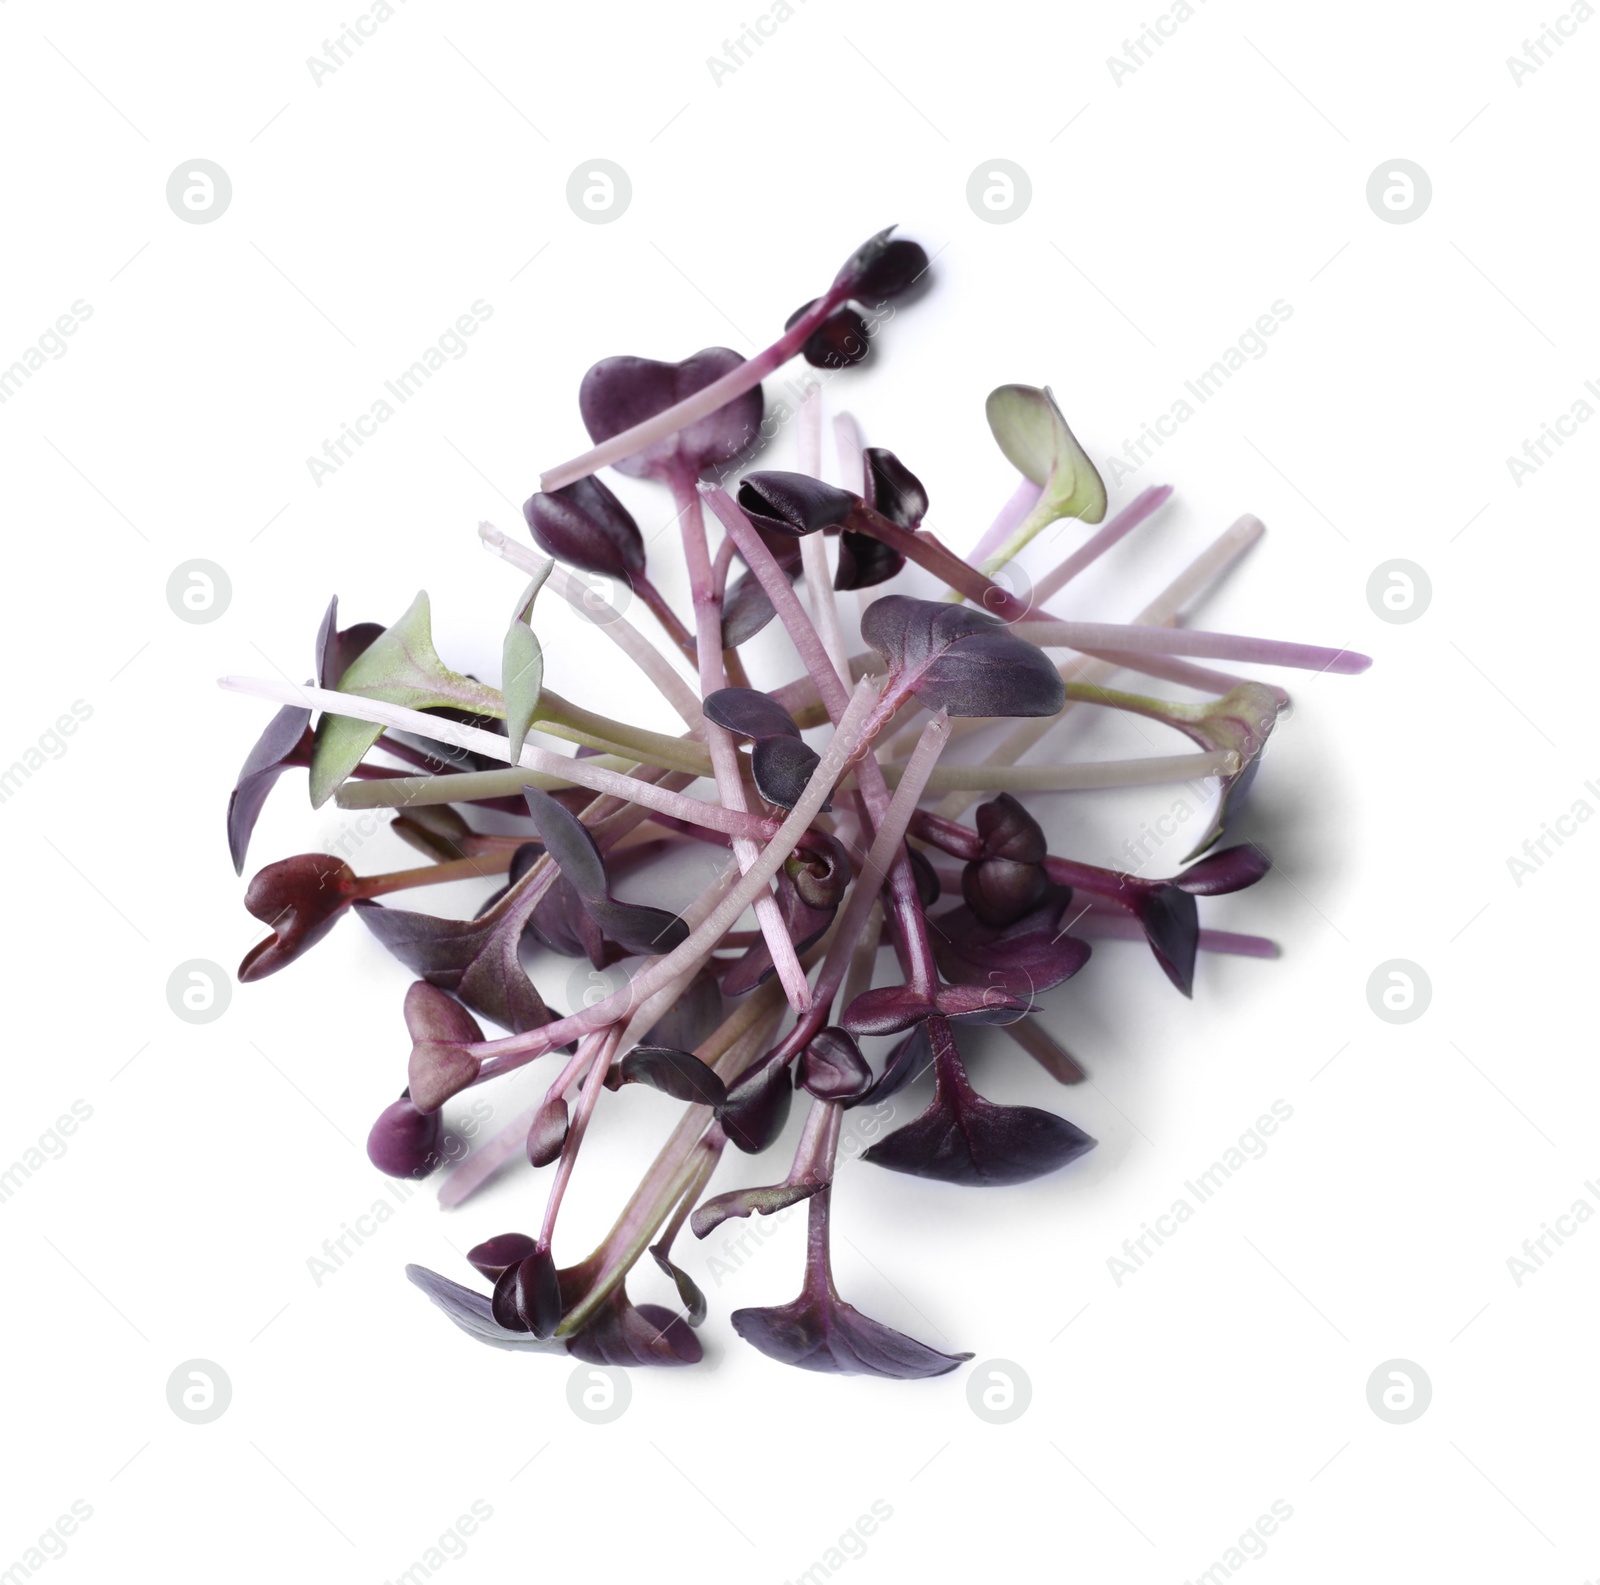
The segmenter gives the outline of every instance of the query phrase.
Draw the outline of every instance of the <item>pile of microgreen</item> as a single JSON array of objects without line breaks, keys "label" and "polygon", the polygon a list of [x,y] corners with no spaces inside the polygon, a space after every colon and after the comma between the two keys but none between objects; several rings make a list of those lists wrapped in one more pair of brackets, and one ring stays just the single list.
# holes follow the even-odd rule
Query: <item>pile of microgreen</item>
[{"label": "pile of microgreen", "polygon": [[[497,1347],[559,1351],[609,1365],[695,1363],[707,1302],[673,1252],[685,1228],[701,1240],[726,1220],[809,1205],[804,1277],[792,1303],[733,1312],[734,1330],[766,1355],[807,1369],[923,1378],[962,1361],[868,1318],[838,1295],[830,1264],[830,1192],[847,1114],[933,1074],[925,1110],[866,1149],[865,1162],[953,1185],[1003,1187],[1061,1170],[1096,1142],[1064,1117],[978,1094],[961,1059],[961,1031],[995,1023],[1063,1085],[1086,1076],[1039,1016],[1043,997],[1086,966],[1090,936],[1144,938],[1170,983],[1189,996],[1201,948],[1271,957],[1270,941],[1201,928],[1196,899],[1249,887],[1269,866],[1254,845],[1219,846],[1287,695],[1216,666],[1244,663],[1354,674],[1369,663],[1351,652],[1188,629],[1178,619],[1262,531],[1244,517],[1130,622],[1057,621],[1043,603],[1166,502],[1170,488],[1147,489],[1108,521],[1106,487],[1046,388],[1007,384],[988,396],[987,424],[1022,482],[967,559],[924,528],[929,493],[896,452],[867,447],[847,414],[834,420],[843,487],[822,480],[820,394],[814,387],[794,414],[799,470],[747,470],[771,431],[760,381],[795,355],[834,372],[861,361],[899,300],[928,272],[924,249],[884,231],[865,244],[767,350],[750,359],[713,347],[675,363],[611,356],[588,370],[577,400],[593,449],[546,473],[523,511],[531,544],[482,524],[482,544],[529,577],[506,626],[499,688],[454,671],[435,652],[426,593],[390,626],[341,626],[331,603],[315,641],[315,682],[299,687],[228,678],[223,686],[282,704],[243,767],[228,808],[228,840],[239,873],[263,801],[286,770],[308,768],[312,805],[395,809],[392,829],[427,857],[420,867],[365,877],[323,852],[280,859],[254,875],[244,904],[273,931],[241,964],[246,982],[287,967],[350,910],[407,969],[408,1084],[372,1125],[367,1152],[382,1172],[416,1179],[448,1165],[439,1199],[453,1207],[522,1157],[549,1176],[538,1232],[493,1236],[468,1254],[489,1293],[412,1266],[408,1275],[460,1328]],[[1216,808],[1180,874],[1155,879],[1056,856],[1019,795],[1197,779],[1216,778]],[[579,1258],[556,1247],[560,1207],[607,1090],[648,1085],[675,1126],[599,1245]],[[535,608],[545,585],[594,619],[592,646],[609,641],[683,720],[680,735],[661,734],[590,710],[546,685]],[[1123,762],[1018,761],[1080,703],[1137,714],[1186,734],[1194,751]],[[606,466],[669,490],[693,609],[676,611],[651,580],[641,530],[599,473]],[[472,1154],[448,1161],[446,1109],[453,1099],[541,1060],[552,1070],[541,1097]],[[544,951],[627,970],[620,990],[565,1012],[547,1005],[523,961]],[[726,851],[713,884],[672,910],[627,900],[641,876],[690,842]],[[993,579],[1044,527],[1068,518],[1101,525],[1023,599]],[[788,1168],[763,1185],[707,1192],[728,1151],[759,1156],[782,1137],[797,1092],[806,1113]],[[499,882],[472,919],[434,917],[381,899],[470,876]],[[740,647],[776,621],[794,649],[794,674],[754,686]],[[647,1253],[677,1304],[632,1301],[626,1280]],[[1177,702],[1107,687],[1122,672],[1185,688],[1202,702]],[[945,589],[938,600],[885,591],[909,562]],[[987,728],[988,757],[940,756]],[[605,588],[639,595],[643,626],[631,622]],[[877,1062],[860,1042],[898,1037]]]}]

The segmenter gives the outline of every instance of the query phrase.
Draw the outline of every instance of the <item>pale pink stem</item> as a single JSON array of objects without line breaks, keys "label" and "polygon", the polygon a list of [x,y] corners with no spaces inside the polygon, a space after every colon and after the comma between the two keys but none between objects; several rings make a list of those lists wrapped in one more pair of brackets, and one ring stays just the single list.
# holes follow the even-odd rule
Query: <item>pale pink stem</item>
[{"label": "pale pink stem", "polygon": [[835,286],[772,345],[679,403],[614,436],[568,462],[543,473],[539,489],[548,493],[629,457],[718,410],[752,388],[801,349],[807,339],[845,298],[847,294]]},{"label": "pale pink stem", "polygon": [[[222,689],[285,704],[307,707],[447,742],[503,761],[508,759],[509,746],[506,737],[441,717],[334,690],[263,679],[225,677],[218,680]],[[591,760],[559,755],[525,742],[516,765],[643,806],[691,824],[759,840],[771,832],[773,822],[698,800],[594,765]]]},{"label": "pale pink stem", "polygon": [[532,1062],[543,1052],[628,1015],[634,1007],[706,957],[788,859],[861,744],[878,694],[874,680],[864,678],[852,695],[848,707],[799,800],[763,851],[754,866],[726,891],[702,923],[674,951],[652,961],[625,986],[591,1008],[518,1035],[466,1045],[465,1052],[482,1060],[479,1082]]},{"label": "pale pink stem", "polygon": [[528,1133],[540,1109],[540,1103],[524,1109],[474,1153],[448,1172],[438,1190],[438,1202],[443,1209],[454,1209],[476,1192],[505,1165],[524,1150]]},{"label": "pale pink stem", "polygon": [[1042,486],[1024,477],[1019,482],[1013,494],[1002,507],[991,525],[966,557],[973,565],[980,565],[1000,547],[1035,507],[1043,492]]},{"label": "pale pink stem", "polygon": [[1151,516],[1173,494],[1173,486],[1163,485],[1148,488],[1126,506],[1058,566],[1035,582],[1032,593],[1034,605],[1040,607],[1130,532]]},{"label": "pale pink stem", "polygon": [[[673,488],[691,586],[696,625],[696,647],[702,699],[728,685],[721,642],[722,604],[716,593],[700,498],[691,479],[675,476]],[[776,972],[792,1008],[803,1012],[809,1000],[809,986],[774,896],[764,891],[754,901],[754,914],[765,939]],[[725,808],[747,814],[748,809],[735,742],[729,732],[708,719],[704,722],[704,736],[720,801]],[[735,859],[744,873],[757,861],[758,849],[752,840],[735,834],[732,844]]]},{"label": "pale pink stem", "polygon": [[1371,664],[1370,657],[1353,651],[1205,631],[1128,624],[1027,620],[1011,624],[1016,636],[1041,647],[1089,651],[1111,649],[1132,653],[1149,653],[1232,660],[1348,675],[1363,673]]},{"label": "pale pink stem", "polygon": [[842,412],[835,416],[833,428],[840,482],[843,487],[855,493],[862,493],[865,484],[864,446],[862,434],[858,421],[849,412]]},{"label": "pale pink stem", "polygon": [[592,1064],[564,1141],[555,1179],[552,1183],[538,1244],[545,1250],[549,1250],[559,1208],[574,1168],[577,1154],[596,1106],[620,1033],[620,1029],[612,1028],[598,1034],[583,1044],[592,1057]]},{"label": "pale pink stem", "polygon": [[[848,675],[848,662],[834,590],[826,539],[821,533],[801,538],[802,564],[814,621],[833,669],[841,677]],[[821,388],[813,386],[803,399],[797,417],[797,442],[799,471],[813,477],[821,478]]]},{"label": "pale pink stem", "polygon": [[[1137,940],[1145,940],[1146,933],[1137,919],[1126,913],[1089,909],[1074,916],[1068,932],[1075,935]],[[1197,942],[1201,949],[1222,953],[1260,958],[1275,958],[1280,954],[1277,944],[1269,939],[1258,936],[1201,928]]]}]

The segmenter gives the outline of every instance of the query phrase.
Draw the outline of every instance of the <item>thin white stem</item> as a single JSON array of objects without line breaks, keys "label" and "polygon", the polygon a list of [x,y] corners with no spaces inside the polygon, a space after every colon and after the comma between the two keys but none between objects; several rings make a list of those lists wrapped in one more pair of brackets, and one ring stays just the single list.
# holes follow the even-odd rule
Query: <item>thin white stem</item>
[{"label": "thin white stem", "polygon": [[334,690],[270,680],[231,676],[218,679],[222,689],[275,702],[310,708],[440,740],[601,793],[627,800],[689,823],[759,840],[770,828],[769,823],[626,776],[596,768],[594,761],[558,755],[525,742],[518,758],[512,762],[506,737],[441,717]]},{"label": "thin white stem", "polygon": [[1359,674],[1371,666],[1370,658],[1354,651],[1205,631],[1133,624],[1024,620],[1012,624],[1011,631],[1019,638],[1043,648],[1068,648],[1080,651],[1113,649],[1131,653],[1188,656],[1261,663],[1343,675]]},{"label": "thin white stem", "polygon": [[[821,533],[801,537],[801,558],[813,620],[835,672],[842,677],[850,675],[839,614],[835,598],[826,537]],[[803,398],[797,416],[797,438],[799,471],[812,477],[821,478],[821,388],[813,386]]]}]

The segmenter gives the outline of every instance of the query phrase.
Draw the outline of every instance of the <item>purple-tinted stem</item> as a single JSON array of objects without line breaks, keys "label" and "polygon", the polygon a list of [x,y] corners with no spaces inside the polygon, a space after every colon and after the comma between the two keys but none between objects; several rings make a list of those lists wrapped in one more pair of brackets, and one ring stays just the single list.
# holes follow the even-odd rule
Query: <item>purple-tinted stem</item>
[{"label": "purple-tinted stem", "polygon": [[772,345],[682,401],[541,475],[540,490],[548,493],[627,458],[726,406],[794,356],[819,326],[848,296],[848,289],[835,285]]},{"label": "purple-tinted stem", "polygon": [[1002,545],[1033,509],[1043,493],[1042,486],[1023,476],[1013,494],[1002,507],[991,525],[965,558],[975,565],[979,565]]},{"label": "purple-tinted stem", "polygon": [[528,1133],[540,1109],[541,1102],[524,1110],[476,1151],[448,1173],[439,1187],[437,1198],[441,1208],[452,1209],[464,1202],[506,1164],[524,1151]]},{"label": "purple-tinted stem", "polygon": [[604,1079],[621,1032],[619,1028],[614,1027],[596,1035],[583,1043],[593,1062],[567,1133],[547,1204],[544,1220],[538,1242],[542,1249],[549,1250],[559,1208],[574,1167],[577,1154],[604,1085]]},{"label": "purple-tinted stem", "polygon": [[802,794],[751,870],[730,887],[700,925],[674,951],[650,961],[627,985],[587,1010],[518,1035],[466,1045],[466,1053],[483,1061],[476,1083],[525,1065],[552,1048],[623,1017],[705,957],[766,886],[794,850],[863,740],[863,731],[877,693],[871,679],[864,679],[856,688],[849,705]]},{"label": "purple-tinted stem", "polygon": [[1347,675],[1360,674],[1371,666],[1371,658],[1359,652],[1236,635],[1166,627],[1087,622],[1027,621],[1015,623],[1017,636],[1042,647],[1092,651],[1115,650],[1135,654],[1152,653],[1259,663]]},{"label": "purple-tinted stem", "polygon": [[[1132,915],[1121,910],[1090,908],[1075,915],[1070,927],[1071,934],[1133,940],[1144,940],[1148,937],[1143,925]],[[1276,942],[1259,936],[1202,928],[1197,936],[1200,949],[1228,954],[1271,959],[1280,955]]]},{"label": "purple-tinted stem", "polygon": [[[696,621],[698,667],[702,701],[727,685],[721,641],[722,606],[708,549],[701,498],[691,477],[675,472],[671,482],[689,574]],[[774,896],[765,891],[755,898],[754,914],[765,939],[776,972],[791,1005],[798,1013],[809,1004],[809,986]],[[737,748],[730,732],[707,718],[704,722],[704,738],[711,760],[719,799],[725,808],[748,813]],[[757,860],[758,848],[749,838],[735,835],[731,846],[741,872],[747,872]]]},{"label": "purple-tinted stem", "polygon": [[[772,554],[732,498],[719,488],[702,491],[761,583],[816,686],[825,709],[836,723],[848,695],[816,630]],[[906,969],[914,988],[929,996],[938,984],[931,943],[908,855],[897,850],[889,873],[892,908]],[[873,828],[881,824],[890,804],[889,788],[870,746],[855,766],[857,782]],[[821,980],[813,996],[814,1007],[821,1002]],[[880,724],[885,718],[881,708],[873,716]]]},{"label": "purple-tinted stem", "polygon": [[[1130,532],[1150,517],[1174,493],[1171,485],[1148,487],[1058,566],[1037,581],[1032,589],[1035,606],[1041,606]],[[983,557],[975,555],[974,560],[981,561]]]}]

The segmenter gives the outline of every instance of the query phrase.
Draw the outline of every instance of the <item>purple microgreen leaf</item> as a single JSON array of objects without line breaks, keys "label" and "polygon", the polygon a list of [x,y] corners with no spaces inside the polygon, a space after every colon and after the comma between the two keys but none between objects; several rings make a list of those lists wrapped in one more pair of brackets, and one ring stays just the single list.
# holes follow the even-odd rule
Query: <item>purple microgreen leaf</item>
[{"label": "purple microgreen leaf", "polygon": [[1058,908],[1043,911],[1051,917],[1048,927],[1030,930],[985,928],[974,916],[973,929],[961,935],[952,929],[953,917],[967,910],[953,910],[934,921],[946,938],[936,938],[936,951],[941,969],[956,981],[999,990],[1023,1003],[1064,982],[1088,962],[1091,950],[1087,942],[1055,931]]},{"label": "purple microgreen leaf", "polygon": [[746,1218],[753,1214],[768,1216],[810,1197],[827,1185],[820,1180],[738,1189],[714,1196],[697,1207],[691,1219],[691,1230],[696,1238],[703,1239],[728,1219]]},{"label": "purple microgreen leaf", "polygon": [[917,1023],[905,1037],[891,1050],[883,1072],[854,1105],[874,1104],[891,1097],[926,1070],[932,1059],[926,1021]]},{"label": "purple microgreen leaf", "polygon": [[[803,952],[820,938],[834,919],[843,883],[834,891],[828,881],[819,879],[810,867],[792,857],[776,875],[778,913],[798,952]],[[720,985],[725,996],[740,996],[764,983],[774,971],[770,947],[763,937],[753,942],[744,955],[723,973]],[[806,893],[820,900],[817,906],[805,901]],[[840,873],[837,865],[830,867],[834,874]],[[847,863],[843,879],[848,880]]]},{"label": "purple microgreen leaf", "polygon": [[546,554],[568,565],[627,584],[645,571],[646,557],[643,539],[635,521],[618,497],[599,479],[589,475],[556,491],[535,493],[524,505],[523,514],[533,539]]},{"label": "purple microgreen leaf", "polygon": [[967,906],[978,919],[995,926],[1009,925],[1036,909],[1049,892],[1050,883],[1042,865],[1038,863],[1021,863],[1006,859],[985,859],[965,865],[962,872],[962,894]]},{"label": "purple microgreen leaf", "polygon": [[929,710],[945,709],[953,716],[1049,716],[1058,713],[1065,703],[1065,690],[1060,675],[1042,651],[1013,636],[999,620],[969,606],[889,595],[875,601],[862,616],[862,638],[890,665],[890,690],[910,691]]},{"label": "purple microgreen leaf", "polygon": [[1155,957],[1173,984],[1186,996],[1192,996],[1193,981],[1199,934],[1198,910],[1193,896],[1171,884],[1160,883],[1139,888],[1129,899],[1133,911],[1144,930]]},{"label": "purple microgreen leaf", "polygon": [[652,1046],[666,1046],[691,1051],[699,1047],[715,1033],[724,1016],[723,998],[715,972],[709,966],[694,977],[686,990],[643,1036],[641,1044]]},{"label": "purple microgreen leaf", "polygon": [[384,947],[421,978],[460,997],[473,1011],[517,1034],[548,1023],[551,1014],[522,966],[519,955],[522,921],[513,899],[507,899],[477,920],[456,920],[390,907],[367,899],[356,902],[355,911]]},{"label": "purple microgreen leaf", "polygon": [[799,1297],[785,1305],[737,1310],[730,1319],[737,1333],[767,1356],[802,1369],[834,1374],[867,1374],[900,1379],[921,1379],[947,1373],[972,1355],[942,1353],[872,1319],[841,1299],[833,1282],[828,1254],[829,1190],[822,1191],[811,1200],[806,1275]]},{"label": "purple microgreen leaf", "polygon": [[550,1164],[559,1157],[566,1142],[570,1124],[569,1110],[565,1101],[559,1094],[546,1098],[537,1111],[527,1137],[526,1150],[530,1164],[537,1168]]},{"label": "purple microgreen leaf", "polygon": [[846,528],[839,535],[838,558],[834,581],[835,591],[858,590],[876,586],[892,579],[904,568],[906,558],[897,550],[870,535]]},{"label": "purple microgreen leaf", "polygon": [[838,907],[852,878],[852,867],[848,851],[836,838],[824,832],[813,830],[804,835],[803,844],[785,863],[783,873],[791,879],[801,900],[810,908],[832,910]]},{"label": "purple microgreen leaf", "polygon": [[721,639],[724,649],[735,649],[753,637],[770,623],[776,613],[770,599],[755,573],[747,571],[731,583],[723,604]]},{"label": "purple microgreen leaf", "polygon": [[582,1329],[567,1339],[568,1353],[588,1363],[611,1366],[678,1366],[698,1363],[703,1356],[702,1345],[684,1319],[661,1306],[650,1304],[633,1305],[620,1287],[605,1300],[593,1318]]},{"label": "purple microgreen leaf", "polygon": [[[585,375],[579,391],[580,413],[592,439],[598,444],[666,410],[740,366],[745,360],[731,349],[712,346],[674,364],[630,356],[609,357],[595,364]],[[720,408],[615,463],[618,472],[670,482],[674,477],[695,478],[752,450],[760,440],[764,402],[759,384]]]},{"label": "purple microgreen leaf", "polygon": [[688,926],[680,917],[657,908],[622,902],[611,897],[603,857],[588,830],[570,811],[545,792],[529,787],[523,792],[533,824],[564,879],[573,887],[585,909],[607,936],[634,954],[661,954],[673,950],[688,936]]},{"label": "purple microgreen leaf", "polygon": [[751,1069],[729,1088],[727,1101],[719,1113],[719,1121],[730,1142],[745,1154],[758,1154],[768,1148],[782,1132],[792,1103],[793,1091],[789,1067],[764,1061]]},{"label": "purple microgreen leaf", "polygon": [[895,228],[891,226],[877,233],[855,251],[837,273],[834,283],[835,292],[874,307],[909,290],[927,271],[930,261],[924,249],[912,240],[891,236]]},{"label": "purple microgreen leaf", "polygon": [[482,1274],[495,1282],[504,1271],[519,1264],[536,1250],[535,1239],[521,1233],[509,1233],[495,1236],[475,1246],[467,1254],[468,1261]]},{"label": "purple microgreen leaf", "polygon": [[294,856],[265,867],[254,876],[245,895],[245,909],[272,928],[274,935],[252,948],[241,962],[237,975],[241,983],[256,981],[282,969],[326,936],[345,909],[359,897],[357,877],[343,861],[329,854],[313,853]]},{"label": "purple microgreen leaf", "polygon": [[[1108,499],[1103,480],[1065,421],[1048,386],[1041,389],[1023,385],[1004,385],[991,392],[985,409],[991,430],[1005,457],[1027,478],[1041,487],[1041,498],[1026,520],[1034,531],[1061,517],[1075,517],[1094,524],[1104,519]],[[1016,551],[1009,546],[1001,559],[1008,559]]]},{"label": "purple microgreen leaf", "polygon": [[711,1068],[687,1051],[670,1048],[640,1045],[628,1052],[613,1071],[617,1076],[617,1084],[641,1083],[682,1101],[714,1107],[722,1106],[727,1100],[727,1092],[723,1082]]},{"label": "purple microgreen leaf", "polygon": [[[536,1247],[528,1256],[502,1274],[496,1283],[492,1304],[497,1320],[510,1326],[512,1316],[522,1324],[515,1329],[526,1330],[536,1337],[547,1338],[555,1332],[563,1313],[562,1294],[556,1267],[548,1250]],[[511,1316],[499,1314],[504,1291]]]},{"label": "purple microgreen leaf", "polygon": [[873,1085],[875,1076],[855,1040],[841,1028],[830,1026],[820,1031],[807,1045],[798,1059],[795,1081],[800,1088],[819,1100],[847,1104],[860,1100]]},{"label": "purple microgreen leaf", "polygon": [[407,1094],[387,1107],[379,1116],[369,1133],[366,1146],[368,1158],[379,1171],[396,1178],[423,1178],[442,1162],[441,1144],[444,1132],[443,1118],[439,1112],[424,1113],[413,1104]]},{"label": "purple microgreen leaf", "polygon": [[788,711],[768,695],[752,688],[728,687],[709,693],[703,701],[703,712],[708,719],[730,731],[753,740],[775,736],[800,739],[800,729]]},{"label": "purple microgreen leaf", "polygon": [[962,1066],[952,1031],[941,1018],[927,1024],[934,1057],[935,1093],[925,1113],[873,1145],[862,1158],[895,1171],[966,1185],[987,1186],[1024,1182],[1059,1169],[1094,1146],[1095,1140],[1064,1119],[1033,1107],[996,1105],[974,1092]]},{"label": "purple microgreen leaf", "polygon": [[1227,894],[1247,888],[1263,878],[1271,867],[1271,860],[1261,848],[1250,842],[1215,851],[1194,863],[1172,879],[1171,884],[1192,895],[1207,896]]},{"label": "purple microgreen leaf", "polygon": [[805,474],[780,471],[764,471],[747,474],[739,484],[736,503],[759,531],[796,538],[844,525],[862,502],[858,496]]},{"label": "purple microgreen leaf", "polygon": [[229,847],[237,874],[243,873],[250,839],[266,799],[284,771],[293,766],[309,763],[310,739],[308,732],[311,710],[293,706],[284,706],[271,718],[241,767],[228,803],[227,828]]},{"label": "purple microgreen leaf", "polygon": [[[856,365],[866,358],[870,350],[870,332],[865,320],[856,309],[845,304],[831,312],[805,342],[801,350],[806,362],[814,367],[836,370]],[[789,330],[814,308],[818,300],[812,299],[790,315],[783,328]]]},{"label": "purple microgreen leaf", "polygon": [[684,1318],[689,1326],[697,1327],[707,1318],[708,1306],[704,1293],[689,1274],[673,1262],[660,1244],[649,1246],[649,1253],[663,1272],[674,1283],[680,1300],[686,1312]]},{"label": "purple microgreen leaf", "polygon": [[563,1352],[563,1344],[557,1340],[536,1338],[524,1330],[512,1330],[501,1325],[494,1318],[490,1299],[423,1267],[412,1264],[406,1267],[407,1278],[419,1288],[462,1330],[481,1341],[497,1347],[515,1350],[529,1349],[550,1352]]},{"label": "purple microgreen leaf", "polygon": [[483,1039],[482,1031],[467,1009],[444,991],[424,980],[417,980],[408,989],[404,1003],[404,1017],[414,1044],[409,1067],[410,1091],[413,1104],[422,1112],[435,1112],[449,1097],[476,1079],[479,1063],[464,1048]]},{"label": "purple microgreen leaf", "polygon": [[[790,810],[801,796],[820,761],[820,756],[800,739],[783,736],[764,737],[755,743],[751,758],[751,772],[758,791],[766,802]],[[833,807],[830,798],[820,806],[825,813]]]},{"label": "purple microgreen leaf", "polygon": [[907,530],[917,530],[929,509],[929,497],[924,485],[900,460],[893,452],[881,447],[869,447],[864,450],[866,502],[883,517]]},{"label": "purple microgreen leaf", "polygon": [[886,986],[869,990],[856,997],[844,1010],[840,1022],[847,1032],[858,1038],[898,1033],[936,1015],[978,1023],[1002,1022],[1020,1013],[1032,1010],[1031,1002],[1012,993],[1001,983],[957,984],[940,986],[929,1000],[909,985]]}]

